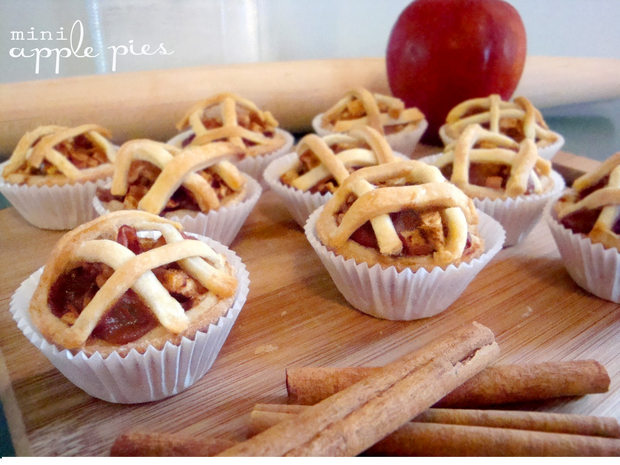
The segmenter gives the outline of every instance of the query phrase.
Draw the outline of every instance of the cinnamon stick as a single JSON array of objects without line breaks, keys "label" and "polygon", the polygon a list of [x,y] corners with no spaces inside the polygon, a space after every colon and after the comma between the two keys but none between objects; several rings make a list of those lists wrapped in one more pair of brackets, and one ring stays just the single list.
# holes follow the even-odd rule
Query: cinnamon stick
[{"label": "cinnamon stick", "polygon": [[498,357],[499,349],[490,330],[474,322],[457,329],[417,351],[407,355],[292,418],[279,423],[265,431],[225,451],[221,456],[356,456],[429,407],[441,398],[494,361]]},{"label": "cinnamon stick", "polygon": [[[455,408],[473,408],[485,406],[534,401],[569,396],[578,396],[609,391],[610,378],[604,367],[594,360],[572,361],[549,362],[526,365],[495,365],[489,367],[460,386],[436,403],[434,407]],[[303,367],[286,369],[286,385],[291,402],[303,405],[313,405],[380,369],[375,367],[340,368]]]},{"label": "cinnamon stick", "polygon": [[[534,412],[464,410],[452,409],[429,409],[365,451],[362,455],[403,456],[612,456],[620,454],[620,440],[610,438],[619,436],[618,423],[614,418],[601,418],[577,415]],[[112,448],[111,456],[138,457],[211,457],[233,446],[234,442],[222,439],[208,438],[194,438],[176,434],[144,433],[126,433],[118,437]],[[280,422],[294,416],[311,407],[294,405],[259,404],[251,411],[250,430],[254,435]],[[512,428],[505,428],[507,424]]]},{"label": "cinnamon stick", "polygon": [[456,456],[460,457],[471,456],[530,456],[534,457],[551,456],[560,457],[573,456],[620,456],[620,439],[525,430],[431,423],[421,423],[411,422],[404,425],[395,432],[371,447],[364,455],[383,456]]},{"label": "cinnamon stick", "polygon": [[[617,420],[611,417],[601,417],[581,415],[540,412],[463,409],[439,409],[431,408],[416,417],[411,421],[421,423],[435,423],[496,428],[504,428],[592,436],[615,438],[620,438],[620,426]],[[251,434],[257,434],[279,422],[304,411],[310,406],[271,404],[257,404],[251,412],[249,427]]]},{"label": "cinnamon stick", "polygon": [[150,433],[128,432],[117,437],[111,449],[110,455],[118,457],[209,457],[214,456],[235,445],[235,441],[215,438],[193,438],[178,434]]}]

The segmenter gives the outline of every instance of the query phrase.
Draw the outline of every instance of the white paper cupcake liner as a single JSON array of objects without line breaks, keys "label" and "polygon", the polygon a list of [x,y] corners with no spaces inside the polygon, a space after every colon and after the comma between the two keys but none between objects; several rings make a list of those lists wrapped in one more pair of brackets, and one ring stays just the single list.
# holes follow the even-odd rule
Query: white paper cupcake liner
[{"label": "white paper cupcake liner", "polygon": [[[538,153],[540,157],[546,160],[551,160],[563,146],[565,142],[565,140],[563,136],[556,132],[552,132],[556,136],[556,140],[554,143],[547,146],[538,148]],[[447,126],[445,124],[440,127],[439,131],[439,135],[445,146],[453,142],[454,140],[453,138],[447,135],[446,130]]]},{"label": "white paper cupcake liner", "polygon": [[233,305],[215,324],[210,325],[207,332],[197,332],[193,341],[184,337],[179,346],[167,343],[161,351],[150,347],[143,355],[133,350],[124,358],[115,353],[103,359],[98,352],[89,358],[82,351],[74,355],[68,350],[60,350],[45,340],[31,322],[28,310],[30,300],[38,284],[43,268],[34,273],[21,284],[11,299],[10,310],[18,327],[33,345],[39,349],[59,371],[78,387],[92,396],[109,402],[128,404],[155,401],[180,393],[202,378],[212,366],[247,298],[249,287],[249,274],[240,258],[226,247],[208,238],[196,235],[198,239],[204,241],[216,251],[225,255],[230,264],[235,268],[239,286]]},{"label": "white paper cupcake liner", "polygon": [[[268,186],[263,179],[263,172],[272,161],[290,152],[295,140],[292,134],[277,127],[276,132],[282,135],[285,139],[285,143],[283,147],[269,154],[253,157],[247,157],[238,161],[231,160],[240,170],[246,173],[259,182],[262,188],[267,190]],[[178,147],[182,147],[182,141],[192,134],[192,130],[187,130],[170,139],[167,143]]]},{"label": "white paper cupcake liner", "polygon": [[[397,133],[384,136],[392,149],[403,154],[410,159],[416,147],[428,126],[428,122],[423,119],[414,130],[408,131],[404,131]],[[321,120],[324,113],[320,113],[313,118],[312,125],[314,132],[322,137],[336,132],[325,129],[321,125]]]},{"label": "white paper cupcake liner", "polygon": [[[531,232],[542,216],[544,208],[550,198],[554,197],[565,188],[565,182],[560,174],[552,170],[551,177],[555,186],[549,192],[539,195],[520,196],[513,199],[473,199],[475,207],[500,222],[506,233],[504,247],[514,246],[520,242]],[[439,154],[422,158],[419,160],[432,165],[442,154]]]},{"label": "white paper cupcake liner", "polygon": [[374,317],[391,320],[412,320],[430,317],[442,312],[455,302],[477,275],[502,248],[505,235],[502,226],[496,221],[483,213],[479,213],[479,233],[485,242],[483,255],[467,263],[463,263],[458,266],[450,265],[444,270],[438,267],[429,272],[423,269],[417,271],[405,270],[399,273],[393,266],[385,269],[378,265],[370,267],[365,263],[358,264],[353,259],[346,260],[330,251],[320,242],[316,232],[316,221],[324,207],[320,207],[311,214],[305,227],[306,237],[320,258],[340,292],[353,307]]},{"label": "white paper cupcake liner", "polygon": [[[204,213],[198,213],[194,216],[188,215],[182,217],[173,215],[168,218],[181,224],[186,232],[190,232],[211,238],[227,246],[231,244],[258,201],[262,193],[262,188],[258,182],[246,174],[247,188],[246,198],[241,202],[235,205],[228,207],[224,207]],[[104,215],[110,213],[95,194],[92,200],[93,206],[98,215]],[[104,187],[109,189],[109,184]]]},{"label": "white paper cupcake liner", "polygon": [[[23,218],[31,224],[41,229],[60,230],[69,230],[98,216],[91,203],[97,188],[109,182],[109,178],[91,182],[60,186],[33,186],[19,185],[7,183],[0,178],[0,191]],[[0,164],[0,174],[4,167],[6,163]]]},{"label": "white paper cupcake liner", "polygon": [[551,199],[545,208],[545,218],[560,253],[564,266],[575,283],[585,290],[596,296],[620,304],[620,252],[616,249],[606,249],[601,243],[592,243],[591,239],[582,234],[575,233],[558,222],[553,207],[560,195]]}]

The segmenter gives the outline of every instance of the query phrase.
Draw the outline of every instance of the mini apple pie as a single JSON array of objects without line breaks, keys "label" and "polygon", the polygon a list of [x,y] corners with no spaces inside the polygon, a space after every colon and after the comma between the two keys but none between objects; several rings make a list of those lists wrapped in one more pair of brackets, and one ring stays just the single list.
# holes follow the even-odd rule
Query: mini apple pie
[{"label": "mini apple pie", "polygon": [[31,301],[29,310],[32,321],[45,339],[59,347],[75,351],[80,350],[89,356],[98,351],[103,357],[115,351],[125,357],[132,349],[142,354],[150,347],[161,350],[166,343],[179,344],[183,336],[192,339],[197,331],[204,330],[229,310],[238,288],[234,270],[223,255],[216,253],[206,242],[184,235],[179,224],[149,213],[136,211],[120,211],[100,217],[69,232],[55,246],[47,262]]},{"label": "mini apple pie", "polygon": [[135,209],[167,217],[174,215],[180,217],[216,210],[223,206],[233,206],[244,200],[246,192],[246,180],[236,167],[229,160],[242,151],[235,146],[225,142],[212,143],[183,150],[167,144],[148,140],[134,140],[126,143],[120,148],[115,165],[115,170],[110,189],[98,188],[97,197],[108,211],[115,211],[123,209]]},{"label": "mini apple pie", "polygon": [[352,172],[363,167],[392,162],[396,160],[391,148],[383,136],[368,126],[362,126],[345,134],[331,134],[322,138],[314,134],[308,134],[298,143],[296,150],[298,157],[293,166],[280,176],[280,181],[284,184],[305,192],[333,193]]},{"label": "mini apple pie", "polygon": [[606,248],[620,250],[620,151],[606,160],[595,170],[576,179],[570,189],[560,197],[553,207],[559,221],[562,225],[576,233],[589,237],[593,243],[601,243]]},{"label": "mini apple pie", "polygon": [[282,132],[278,131],[278,123],[269,111],[262,111],[253,102],[231,93],[223,93],[196,103],[176,125],[179,131],[189,130],[188,134],[180,143],[181,147],[199,146],[216,141],[228,141],[240,149],[239,159],[269,154],[278,150],[285,145],[286,139]]},{"label": "mini apple pie", "polygon": [[401,132],[413,131],[419,127],[425,119],[424,115],[416,108],[410,108],[406,109],[403,101],[395,97],[373,93],[361,86],[348,91],[345,96],[332,107],[323,113],[320,119],[321,128],[334,132],[346,132],[360,125],[367,125],[386,136]]},{"label": "mini apple pie", "polygon": [[113,172],[113,164],[117,152],[108,139],[112,136],[109,131],[97,125],[88,124],[72,128],[57,126],[42,126],[24,135],[18,143],[12,155],[4,167],[2,174],[5,182],[18,185],[39,186],[56,186],[94,181],[110,177]]},{"label": "mini apple pie", "polygon": [[539,110],[535,108],[527,98],[522,96],[514,98],[512,102],[503,101],[499,95],[493,94],[486,98],[476,98],[465,101],[453,108],[446,117],[446,124],[441,128],[440,133],[446,145],[451,141],[455,141],[470,124],[477,124],[494,133],[504,135],[519,143],[526,139],[533,141],[539,149],[555,144],[560,136],[549,129]]},{"label": "mini apple pie", "polygon": [[370,268],[377,263],[384,268],[393,266],[399,271],[406,269],[414,271],[423,268],[429,271],[437,267],[445,269],[448,265],[468,262],[484,253],[484,242],[477,231],[478,215],[471,199],[455,186],[446,181],[438,169],[419,161],[411,160],[363,168],[351,174],[326,204],[316,223],[316,231],[319,239],[330,250],[346,259],[354,259],[357,263],[366,262]]},{"label": "mini apple pie", "polygon": [[443,175],[472,198],[483,199],[502,199],[534,194],[543,194],[553,189],[554,183],[551,177],[551,163],[538,156],[537,148],[531,139],[524,139],[520,144],[505,135],[490,131],[477,124],[472,124],[467,127],[456,141],[446,147],[443,154],[431,164],[440,168]]}]

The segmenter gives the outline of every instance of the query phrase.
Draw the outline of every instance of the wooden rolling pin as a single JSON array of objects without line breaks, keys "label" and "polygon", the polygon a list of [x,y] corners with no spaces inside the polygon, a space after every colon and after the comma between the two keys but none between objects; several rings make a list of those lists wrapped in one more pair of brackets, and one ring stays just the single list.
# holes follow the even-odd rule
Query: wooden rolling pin
[{"label": "wooden rolling pin", "polygon": [[[271,111],[283,128],[293,132],[309,131],[312,117],[328,108],[353,86],[360,85],[380,93],[389,93],[384,58],[367,58],[263,63],[241,65],[211,66],[89,76],[0,84],[0,158],[8,157],[19,139],[25,132],[41,125],[55,124],[71,126],[87,123],[97,123],[111,130],[117,144],[133,138],[148,138],[166,141],[176,133],[174,125],[193,103],[216,93],[229,90],[254,101],[259,107]],[[521,83],[515,94],[525,95],[539,108],[620,97],[620,59],[543,57],[528,57]]]}]

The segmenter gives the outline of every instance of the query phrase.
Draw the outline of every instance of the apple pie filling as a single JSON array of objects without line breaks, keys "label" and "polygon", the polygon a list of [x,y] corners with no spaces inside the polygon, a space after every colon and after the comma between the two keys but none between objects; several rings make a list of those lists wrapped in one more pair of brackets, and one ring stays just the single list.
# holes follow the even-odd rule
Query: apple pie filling
[{"label": "apple pie filling", "polygon": [[[81,261],[73,268],[59,275],[50,288],[48,304],[53,315],[72,326],[85,308],[114,272],[114,269],[104,263]],[[128,289],[117,301],[113,303],[93,330],[90,337],[102,340],[112,344],[122,345],[135,341],[149,332],[159,324],[149,307],[135,291]],[[197,305],[205,296],[208,290],[174,262],[157,267],[152,270],[157,279],[168,292],[186,311]],[[119,229],[116,241],[137,255],[164,245],[166,242],[162,235],[158,240],[139,237],[134,227],[123,225]]]}]

